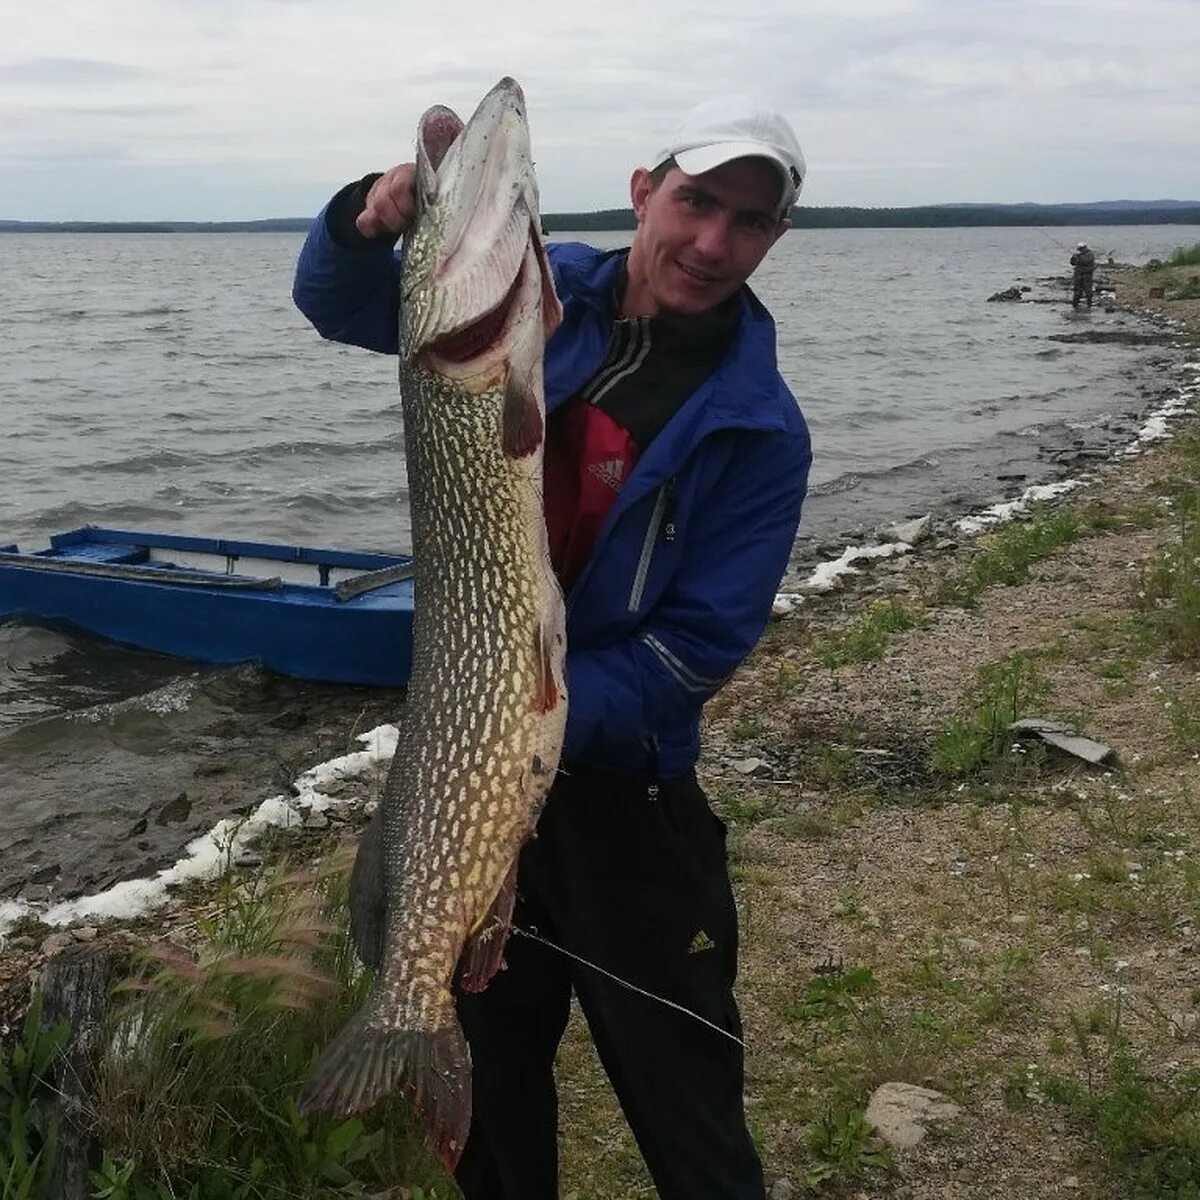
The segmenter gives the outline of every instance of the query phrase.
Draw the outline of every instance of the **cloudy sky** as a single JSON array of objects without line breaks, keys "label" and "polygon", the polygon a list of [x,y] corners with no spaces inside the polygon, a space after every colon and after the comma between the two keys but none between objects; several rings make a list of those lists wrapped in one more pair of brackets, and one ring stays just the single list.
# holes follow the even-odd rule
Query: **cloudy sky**
[{"label": "cloudy sky", "polygon": [[900,205],[959,201],[1052,202],[1131,198],[1200,200],[1200,0],[642,0],[641,4],[567,0],[0,0],[0,219],[237,219],[311,215],[342,182],[411,157],[416,118],[438,101],[467,113],[500,75],[513,74],[527,91],[544,212],[623,206],[631,168],[645,162],[682,110],[717,91],[756,90],[792,117],[810,165],[803,201],[812,204]]}]

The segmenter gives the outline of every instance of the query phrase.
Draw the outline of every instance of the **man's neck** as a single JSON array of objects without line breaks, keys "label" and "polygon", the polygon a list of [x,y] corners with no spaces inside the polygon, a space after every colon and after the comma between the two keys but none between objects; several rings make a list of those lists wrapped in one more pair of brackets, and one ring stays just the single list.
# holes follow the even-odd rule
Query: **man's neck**
[{"label": "man's neck", "polygon": [[688,322],[694,318],[698,323],[724,318],[736,310],[738,305],[736,294],[713,308],[700,313],[680,313],[664,308],[655,301],[645,285],[636,283],[631,277],[629,269],[630,256],[627,255],[618,274],[614,288],[614,312],[617,318],[632,319],[641,317],[660,318],[675,322]]}]

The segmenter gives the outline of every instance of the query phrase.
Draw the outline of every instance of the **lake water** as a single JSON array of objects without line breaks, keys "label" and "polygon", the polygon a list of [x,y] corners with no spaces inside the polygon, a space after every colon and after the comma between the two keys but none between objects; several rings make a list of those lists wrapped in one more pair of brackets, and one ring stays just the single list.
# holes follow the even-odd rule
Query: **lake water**
[{"label": "lake water", "polygon": [[[395,551],[409,545],[395,360],[321,341],[291,305],[290,286],[300,235],[0,235],[0,541],[39,549],[50,534],[86,523]],[[1142,413],[1165,388],[1180,351],[1161,341],[1103,339],[1154,330],[1122,312],[1072,312],[1061,285],[1038,281],[1065,273],[1072,246],[1081,238],[1120,261],[1141,261],[1197,240],[1194,227],[1151,226],[1075,229],[797,230],[779,242],[753,281],[777,319],[781,369],[809,418],[816,457],[796,561],[892,519],[986,505],[1065,472],[1072,456],[1128,441]],[[395,714],[396,695],[298,684],[249,668],[210,670],[111,646],[66,631],[0,624],[0,894],[63,894],[128,875],[173,854],[188,834],[286,784],[293,770],[345,749],[352,732]],[[1016,283],[1047,303],[988,304],[985,297]],[[184,793],[187,818],[157,823],[163,806]],[[601,235],[596,244],[620,246],[625,235]]]}]

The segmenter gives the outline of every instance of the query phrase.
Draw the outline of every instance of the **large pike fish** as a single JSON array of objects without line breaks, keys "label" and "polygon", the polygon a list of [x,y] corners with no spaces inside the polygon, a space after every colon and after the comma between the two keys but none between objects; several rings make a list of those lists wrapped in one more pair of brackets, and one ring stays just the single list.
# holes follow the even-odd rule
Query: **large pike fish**
[{"label": "large pike fish", "polygon": [[300,1098],[305,1110],[360,1111],[396,1090],[409,1098],[438,1154],[452,1170],[461,1152],[470,1122],[470,1055],[454,1009],[453,989],[481,990],[500,967],[515,896],[516,863],[557,771],[566,716],[564,611],[560,589],[551,568],[542,502],[544,407],[542,364],[544,342],[562,320],[542,240],[523,94],[507,77],[487,95],[465,127],[452,111],[439,105],[424,114],[417,139],[416,219],[404,238],[401,280],[400,371],[415,569],[413,666],[399,741],[378,817],[363,837],[351,883],[352,927],[359,955],[378,972],[364,1004],[329,1046]]}]

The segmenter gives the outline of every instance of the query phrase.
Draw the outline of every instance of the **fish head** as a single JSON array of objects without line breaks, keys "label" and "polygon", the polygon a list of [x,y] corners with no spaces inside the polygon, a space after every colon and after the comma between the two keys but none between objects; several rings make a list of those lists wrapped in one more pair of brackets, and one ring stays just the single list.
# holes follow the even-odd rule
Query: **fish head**
[{"label": "fish head", "polygon": [[506,77],[490,90],[465,126],[452,111],[440,105],[426,111],[420,122],[416,159],[415,220],[405,236],[401,288],[400,350],[402,357],[471,391],[493,387],[498,373],[528,377],[540,366],[542,345],[562,320],[541,231],[539,205],[523,91],[515,81]]}]

